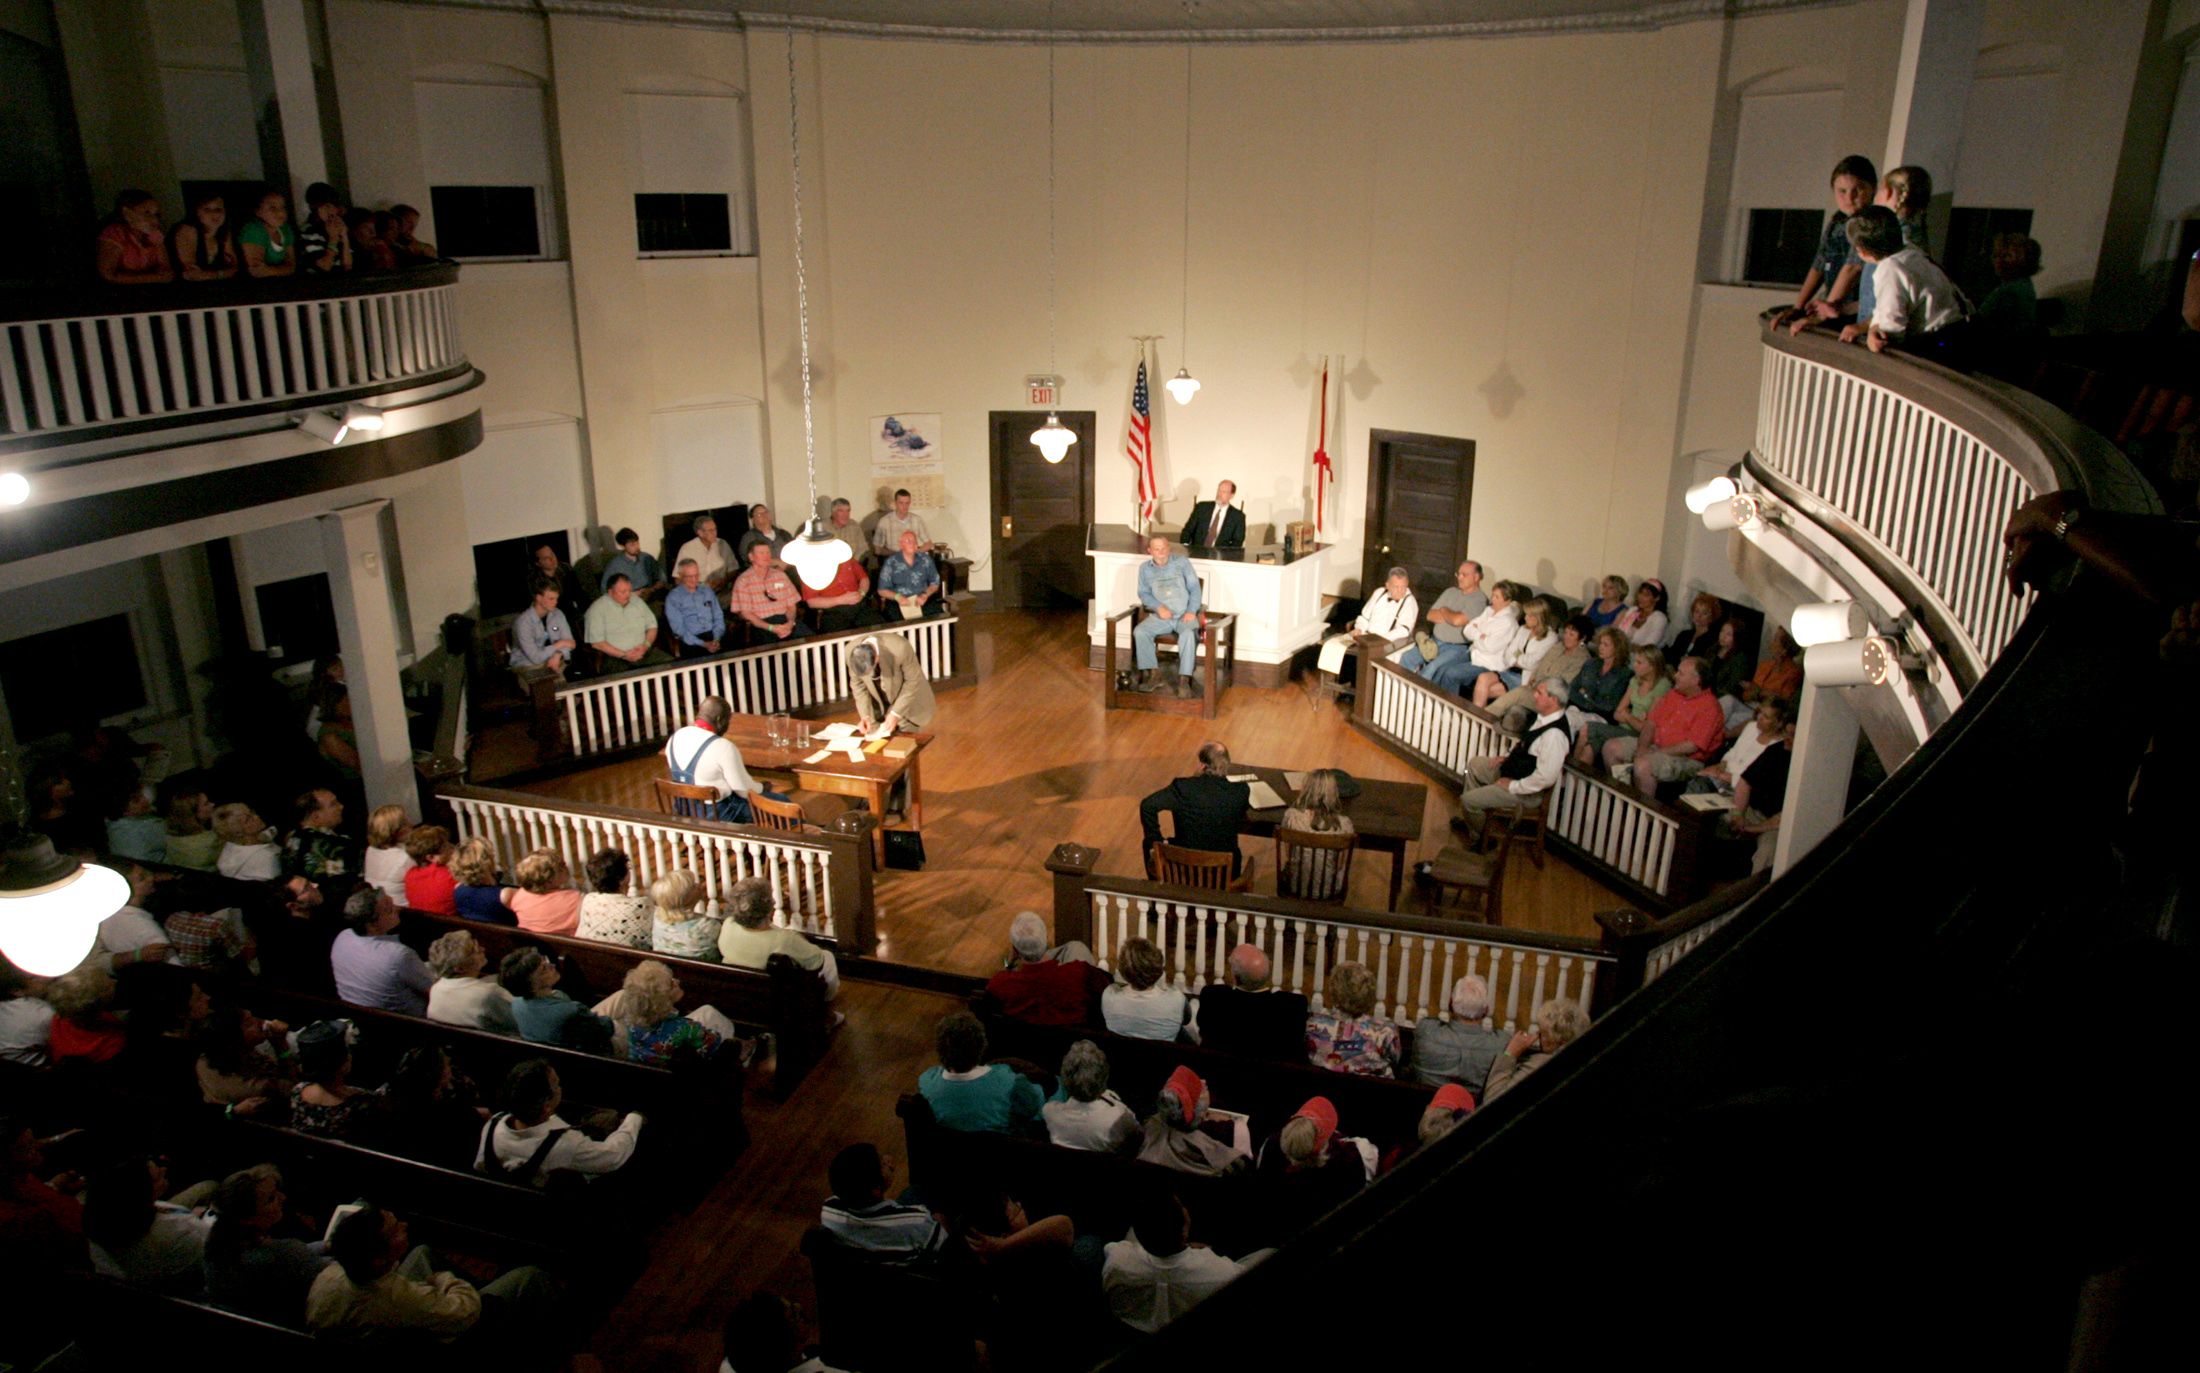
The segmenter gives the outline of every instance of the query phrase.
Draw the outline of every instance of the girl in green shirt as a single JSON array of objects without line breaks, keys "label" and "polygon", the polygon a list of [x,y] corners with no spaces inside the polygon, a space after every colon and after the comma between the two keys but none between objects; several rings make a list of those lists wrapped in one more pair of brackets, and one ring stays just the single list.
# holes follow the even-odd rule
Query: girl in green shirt
[{"label": "girl in green shirt", "polygon": [[282,191],[270,189],[260,198],[253,218],[238,231],[237,240],[249,275],[256,278],[294,275],[297,268],[295,253],[296,234],[289,222],[287,198]]}]

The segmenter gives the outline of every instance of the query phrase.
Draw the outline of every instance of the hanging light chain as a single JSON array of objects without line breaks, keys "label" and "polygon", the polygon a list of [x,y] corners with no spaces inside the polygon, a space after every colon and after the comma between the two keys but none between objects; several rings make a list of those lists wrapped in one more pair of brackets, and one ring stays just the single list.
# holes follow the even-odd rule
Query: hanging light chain
[{"label": "hanging light chain", "polygon": [[1192,34],[1193,0],[1186,0],[1185,7],[1187,24],[1184,61],[1185,88],[1184,117],[1185,132],[1183,166],[1182,290],[1180,324],[1180,356],[1188,369],[1188,327],[1189,247],[1192,138]]},{"label": "hanging light chain", "polygon": [[1056,203],[1056,55],[1054,32],[1054,3],[1050,0],[1048,10],[1048,129],[1047,150],[1048,275],[1049,375],[1057,375],[1057,270]]},{"label": "hanging light chain", "polygon": [[787,29],[787,62],[794,218],[794,264],[797,288],[805,455],[809,502],[804,522],[815,519],[817,499],[809,317],[807,301],[802,202],[802,169],[800,149],[794,30]]}]

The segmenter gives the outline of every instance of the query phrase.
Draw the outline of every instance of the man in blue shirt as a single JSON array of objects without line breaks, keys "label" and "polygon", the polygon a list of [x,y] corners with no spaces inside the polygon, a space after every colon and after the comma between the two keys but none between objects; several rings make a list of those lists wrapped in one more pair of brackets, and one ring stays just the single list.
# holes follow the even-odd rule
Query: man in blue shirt
[{"label": "man in blue shirt", "polygon": [[667,595],[664,606],[666,622],[671,632],[679,642],[708,654],[720,651],[725,629],[724,612],[717,596],[703,585],[699,564],[693,559],[684,559],[676,568],[679,584]]},{"label": "man in blue shirt", "polygon": [[558,608],[560,593],[558,582],[550,576],[538,575],[531,588],[533,603],[514,620],[512,627],[512,649],[508,665],[520,671],[537,670],[562,673],[567,665],[567,656],[577,643],[564,614]]},{"label": "man in blue shirt", "polygon": [[621,551],[606,562],[600,578],[600,590],[608,592],[613,577],[623,575],[629,579],[635,594],[646,599],[652,599],[666,592],[666,584],[657,558],[642,551],[640,535],[631,528],[620,528],[614,538]]},{"label": "man in blue shirt", "polygon": [[926,616],[944,614],[941,577],[931,555],[919,551],[917,536],[905,530],[900,536],[898,553],[886,559],[879,572],[878,589],[882,605],[893,607],[904,618],[917,618],[910,611]]},{"label": "man in blue shirt", "polygon": [[1146,694],[1160,690],[1163,683],[1158,667],[1157,638],[1168,635],[1177,635],[1178,697],[1193,696],[1193,677],[1200,626],[1201,586],[1188,557],[1174,551],[1168,537],[1156,534],[1148,542],[1150,561],[1140,565],[1137,584],[1140,603],[1148,613],[1139,620],[1133,632],[1135,662],[1141,673],[1136,690]]}]

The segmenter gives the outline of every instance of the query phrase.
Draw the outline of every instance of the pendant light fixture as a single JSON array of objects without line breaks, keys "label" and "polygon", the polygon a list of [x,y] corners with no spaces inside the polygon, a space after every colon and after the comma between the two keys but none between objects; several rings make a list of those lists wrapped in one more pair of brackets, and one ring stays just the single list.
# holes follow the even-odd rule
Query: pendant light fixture
[{"label": "pendant light fixture", "polygon": [[1180,345],[1186,362],[1164,386],[1178,405],[1188,405],[1201,388],[1201,383],[1188,372],[1189,225],[1190,221],[1192,77],[1191,56],[1192,0],[1185,0],[1186,38],[1184,49],[1185,94],[1184,117],[1182,274]]},{"label": "pendant light fixture", "polygon": [[[1056,375],[1057,315],[1056,166],[1056,79],[1053,5],[1050,0],[1048,11],[1047,67],[1048,79],[1048,178],[1047,182],[1049,374]],[[1064,460],[1071,446],[1077,442],[1076,433],[1060,423],[1057,413],[1051,407],[1046,422],[1029,437],[1048,463],[1057,464]]]},{"label": "pendant light fixture", "polygon": [[40,977],[57,977],[75,968],[94,947],[100,923],[123,907],[130,898],[130,884],[119,872],[57,854],[50,839],[38,833],[16,833],[0,853],[0,953],[24,972]]},{"label": "pendant light fixture", "polygon": [[831,532],[817,512],[813,399],[804,251],[804,232],[794,30],[787,30],[787,59],[790,145],[794,212],[794,264],[797,288],[802,394],[808,499],[807,516],[795,538],[784,547],[783,557],[804,585],[814,590],[830,585],[853,553],[848,544]]}]

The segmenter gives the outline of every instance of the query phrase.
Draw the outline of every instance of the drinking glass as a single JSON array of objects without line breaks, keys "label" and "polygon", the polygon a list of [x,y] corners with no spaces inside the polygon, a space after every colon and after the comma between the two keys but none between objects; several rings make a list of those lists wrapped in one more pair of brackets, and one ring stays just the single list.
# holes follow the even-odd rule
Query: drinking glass
[{"label": "drinking glass", "polygon": [[769,735],[772,746],[776,748],[785,748],[790,745],[792,734],[790,716],[784,713],[776,713],[769,717]]},{"label": "drinking glass", "polygon": [[805,751],[810,748],[812,741],[812,725],[807,719],[797,719],[792,722],[793,744],[796,750]]}]

